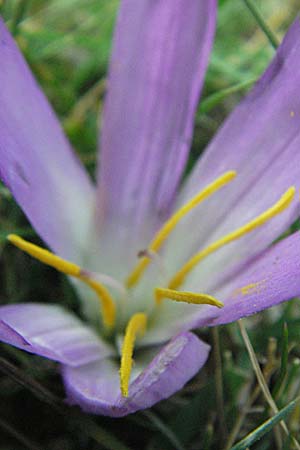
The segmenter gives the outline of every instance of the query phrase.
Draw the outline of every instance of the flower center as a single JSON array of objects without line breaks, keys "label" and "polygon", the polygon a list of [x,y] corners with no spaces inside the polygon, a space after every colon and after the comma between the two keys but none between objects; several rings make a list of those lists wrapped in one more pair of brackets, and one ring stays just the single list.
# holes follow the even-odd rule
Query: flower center
[{"label": "flower center", "polygon": [[[234,179],[236,175],[236,171],[228,171],[207,186],[171,216],[171,217],[162,227],[153,238],[147,249],[148,252],[156,254],[159,250],[170,234],[180,221],[183,218],[200,203],[222,187]],[[127,279],[126,282],[127,287],[133,287],[138,282],[151,260],[148,256],[143,256],[139,262]]]},{"label": "flower center", "polygon": [[[116,322],[116,304],[108,288],[112,287],[120,291],[122,295],[126,297],[127,291],[134,288],[143,275],[152,260],[159,266],[163,266],[159,251],[170,234],[181,220],[185,216],[201,202],[233,180],[236,175],[236,171],[228,171],[206,187],[172,215],[155,235],[147,248],[139,253],[140,260],[126,280],[124,285],[108,276],[92,273],[36,245],[26,241],[17,235],[12,234],[8,236],[8,240],[22,250],[43,263],[51,266],[64,273],[80,280],[93,289],[99,299],[103,320],[104,327],[108,330],[112,330]],[[153,297],[158,308],[164,299],[187,303],[212,305],[220,308],[224,306],[222,302],[208,294],[183,291],[177,291],[192,270],[205,258],[222,247],[238,239],[264,224],[285,210],[291,203],[295,194],[295,187],[291,186],[280,198],[276,203],[264,212],[246,224],[214,242],[190,258],[177,272],[168,283],[166,287],[155,287]],[[121,354],[120,379],[120,387],[123,396],[127,397],[133,358],[135,339],[145,333],[148,319],[145,312],[139,311],[130,318],[125,330]]]}]

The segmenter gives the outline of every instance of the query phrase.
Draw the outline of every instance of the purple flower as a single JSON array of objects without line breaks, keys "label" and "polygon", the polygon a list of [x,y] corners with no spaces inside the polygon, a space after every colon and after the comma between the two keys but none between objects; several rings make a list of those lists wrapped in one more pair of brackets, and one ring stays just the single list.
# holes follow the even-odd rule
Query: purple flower
[{"label": "purple flower", "polygon": [[299,202],[295,193],[300,177],[300,98],[298,94],[300,79],[300,25],[298,20],[292,25],[271,64],[248,96],[228,118],[182,187],[178,190],[191,140],[195,112],[214,35],[216,0],[123,0],[117,23],[100,139],[100,159],[97,188],[93,185],[71,150],[54,115],[7,30],[1,21],[0,122],[0,174],[38,233],[57,256],[13,235],[8,238],[24,251],[69,275],[80,295],[84,322],[60,306],[30,303],[0,307],[0,337],[2,341],[28,351],[60,362],[69,402],[79,404],[85,411],[114,416],[122,416],[150,406],[180,389],[204,365],[210,348],[189,330],[197,327],[225,324],[275,305],[300,293],[300,236],[298,232],[274,244],[270,245],[299,216]]}]

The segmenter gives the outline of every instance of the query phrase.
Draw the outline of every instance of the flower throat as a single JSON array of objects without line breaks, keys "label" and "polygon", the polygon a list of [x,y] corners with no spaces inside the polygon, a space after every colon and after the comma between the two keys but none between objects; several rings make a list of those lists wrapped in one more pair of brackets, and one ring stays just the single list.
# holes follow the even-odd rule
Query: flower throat
[{"label": "flower throat", "polygon": [[[204,259],[222,247],[238,239],[264,224],[285,210],[291,203],[295,195],[295,187],[291,186],[283,194],[277,202],[258,216],[241,227],[219,239],[191,257],[173,276],[168,282],[166,287],[154,287],[153,298],[158,309],[164,299],[195,304],[206,304],[221,308],[224,304],[209,294],[182,291],[178,290],[192,270]],[[107,332],[112,332],[116,323],[117,305],[106,284],[99,281],[99,277],[75,264],[64,259],[54,254],[49,251],[29,242],[14,234],[10,234],[7,239],[17,247],[41,262],[55,268],[59,271],[78,279],[90,287],[96,294],[99,300],[103,324]],[[203,201],[233,180],[236,176],[236,171],[228,171],[209,184],[202,190],[173,214],[155,235],[145,251],[140,252],[140,260],[122,285],[122,289],[131,290],[140,281],[148,266],[155,257],[169,236],[181,220],[192,210]],[[120,387],[122,395],[126,397],[129,393],[129,385],[133,359],[134,345],[137,338],[145,333],[148,319],[146,312],[140,311],[130,317],[125,330],[121,354],[120,373]]]}]

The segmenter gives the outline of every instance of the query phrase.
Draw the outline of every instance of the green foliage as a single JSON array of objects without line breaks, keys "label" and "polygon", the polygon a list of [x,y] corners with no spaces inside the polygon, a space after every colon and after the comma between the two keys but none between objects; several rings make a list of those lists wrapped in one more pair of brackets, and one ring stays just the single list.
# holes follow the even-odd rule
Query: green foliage
[{"label": "green foliage", "polygon": [[287,417],[295,407],[299,401],[299,396],[297,399],[292,401],[285,407],[271,418],[266,421],[260,426],[258,427],[245,438],[233,447],[231,450],[245,450],[271,430],[273,429],[276,424]]},{"label": "green foliage", "polygon": [[[220,328],[221,341],[219,351],[214,344],[215,337],[206,330],[200,330],[201,337],[212,344],[218,357],[211,357],[205,368],[180,392],[171,398],[156,405],[151,411],[138,413],[118,420],[82,414],[78,408],[65,407],[63,387],[55,364],[36,356],[29,355],[6,345],[1,344],[0,373],[0,450],[22,450],[26,449],[61,450],[99,449],[122,450],[136,449],[159,450],[184,449],[189,450],[240,449],[297,448],[296,439],[300,439],[299,426],[300,408],[295,399],[299,394],[300,366],[300,349],[299,340],[300,318],[299,299],[247,320],[250,338],[268,386],[280,411],[273,415],[257,383],[255,374],[236,324]],[[93,175],[96,158],[98,118],[102,103],[114,22],[118,0],[2,0],[0,4],[1,12],[15,36],[39,82],[49,98],[81,160]],[[198,111],[193,146],[188,169],[192,167],[196,159],[218,127],[266,66],[275,51],[244,0],[220,0],[217,36],[203,94],[203,102]],[[6,244],[5,238],[8,233],[14,232],[38,242],[35,233],[5,187],[0,186],[0,302],[4,304],[24,301],[59,302],[76,311],[77,299],[67,280],[49,268],[41,265]],[[255,2],[263,18],[279,41],[297,13],[297,0],[265,0]],[[277,425],[281,419],[285,419],[288,435]],[[299,229],[299,223],[295,223],[293,230]]]}]

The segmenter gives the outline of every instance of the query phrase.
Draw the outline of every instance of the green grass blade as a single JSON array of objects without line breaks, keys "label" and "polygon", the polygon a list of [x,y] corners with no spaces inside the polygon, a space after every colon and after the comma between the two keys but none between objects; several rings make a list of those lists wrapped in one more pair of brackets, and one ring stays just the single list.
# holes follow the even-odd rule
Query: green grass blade
[{"label": "green grass blade", "polygon": [[286,377],[287,372],[288,356],[289,351],[288,348],[288,328],[286,323],[284,323],[282,334],[281,355],[281,363],[279,376],[274,387],[272,392],[272,396],[275,398],[279,392]]},{"label": "green grass blade", "polygon": [[244,0],[244,2],[252,14],[254,18],[262,30],[264,32],[270,43],[273,47],[275,49],[279,46],[279,42],[276,36],[270,28],[266,22],[264,18],[257,7],[253,1],[254,0]]},{"label": "green grass blade", "polygon": [[272,430],[275,425],[286,418],[290,413],[296,405],[300,398],[298,397],[292,401],[271,418],[266,421],[238,443],[231,448],[231,450],[246,450],[250,446],[260,439],[267,433]]},{"label": "green grass blade", "polygon": [[234,93],[238,92],[251,86],[256,80],[256,78],[252,78],[252,79],[244,81],[241,82],[227,88],[221,90],[215,93],[210,95],[201,102],[199,110],[200,113],[206,113],[223,101],[226,97]]}]

